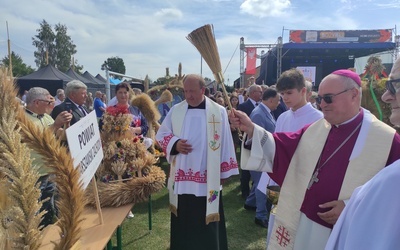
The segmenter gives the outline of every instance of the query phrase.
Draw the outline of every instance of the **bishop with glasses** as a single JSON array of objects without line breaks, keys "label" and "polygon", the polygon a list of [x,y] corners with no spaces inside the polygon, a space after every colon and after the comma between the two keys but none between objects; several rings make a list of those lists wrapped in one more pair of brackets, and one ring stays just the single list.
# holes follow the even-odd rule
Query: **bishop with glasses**
[{"label": "bishop with glasses", "polygon": [[368,181],[381,169],[400,158],[400,137],[394,129],[380,121],[366,109],[361,108],[361,97],[362,93],[360,77],[354,72],[349,70],[337,70],[325,77],[320,83],[317,100],[324,115],[324,118],[293,133],[277,133],[271,134],[255,124],[242,112],[234,110],[230,115],[230,120],[233,126],[240,128],[245,134],[245,148],[242,148],[243,169],[268,172],[270,176],[281,188],[278,208],[270,242],[267,249],[324,249],[332,228],[344,208],[354,189]]}]

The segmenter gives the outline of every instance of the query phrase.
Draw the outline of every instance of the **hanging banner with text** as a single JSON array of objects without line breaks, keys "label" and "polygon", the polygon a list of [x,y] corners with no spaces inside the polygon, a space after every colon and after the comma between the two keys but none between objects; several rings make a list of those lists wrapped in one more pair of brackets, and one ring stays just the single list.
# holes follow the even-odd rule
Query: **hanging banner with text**
[{"label": "hanging banner with text", "polygon": [[348,42],[367,43],[392,42],[392,29],[381,29],[379,30],[290,30],[289,41],[293,43],[306,43],[325,42],[334,43],[341,42],[339,43]]},{"label": "hanging banner with text", "polygon": [[90,182],[95,173],[103,158],[103,155],[101,139],[95,111],[93,111],[73,125],[66,130],[66,134],[68,142],[69,149],[74,162],[74,167],[79,167],[81,175],[81,179],[80,179],[83,183],[84,190]]},{"label": "hanging banner with text", "polygon": [[244,73],[249,74],[256,74],[256,48],[254,47],[248,48],[246,48],[247,57],[246,72]]}]

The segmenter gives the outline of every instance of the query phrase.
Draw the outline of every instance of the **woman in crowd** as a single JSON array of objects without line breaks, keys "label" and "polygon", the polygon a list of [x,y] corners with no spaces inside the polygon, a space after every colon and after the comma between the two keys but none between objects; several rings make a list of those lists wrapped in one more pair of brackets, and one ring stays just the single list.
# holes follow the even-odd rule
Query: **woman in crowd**
[{"label": "woman in crowd", "polygon": [[224,107],[226,107],[224,98],[222,96],[217,98],[216,97],[216,102],[220,105]]},{"label": "woman in crowd", "polygon": [[[230,127],[234,144],[235,148],[235,151],[238,148],[240,148],[241,143],[239,135],[238,130],[232,126]],[[232,108],[237,109],[238,105],[239,105],[239,101],[238,96],[234,95],[231,95],[229,100],[231,104]]]},{"label": "woman in crowd", "polygon": [[238,105],[239,105],[239,101],[238,96],[234,95],[231,95],[230,100],[230,101],[232,108],[237,109]]},{"label": "woman in crowd", "polygon": [[86,108],[90,111],[89,112],[93,110],[93,104],[94,100],[91,92],[88,92],[88,93],[85,103]]},{"label": "woman in crowd", "polygon": [[117,102],[116,107],[127,107],[132,116],[131,129],[130,127],[131,132],[137,135],[140,135],[145,136],[148,130],[148,125],[146,120],[139,109],[138,107],[132,106],[129,104],[130,98],[130,85],[124,82],[119,84],[116,87],[116,94]]}]

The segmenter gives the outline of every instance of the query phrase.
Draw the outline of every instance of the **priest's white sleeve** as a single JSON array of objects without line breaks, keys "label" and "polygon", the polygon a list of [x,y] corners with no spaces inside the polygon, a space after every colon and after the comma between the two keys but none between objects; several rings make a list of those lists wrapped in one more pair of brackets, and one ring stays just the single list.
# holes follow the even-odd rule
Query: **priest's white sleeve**
[{"label": "priest's white sleeve", "polygon": [[[255,124],[252,140],[251,150],[245,149],[244,146],[244,142],[242,142],[241,159],[241,168],[245,170],[259,171],[264,172],[272,172],[273,165],[276,147],[275,146],[275,142],[272,134],[261,127]],[[243,137],[246,138],[246,133]]]}]

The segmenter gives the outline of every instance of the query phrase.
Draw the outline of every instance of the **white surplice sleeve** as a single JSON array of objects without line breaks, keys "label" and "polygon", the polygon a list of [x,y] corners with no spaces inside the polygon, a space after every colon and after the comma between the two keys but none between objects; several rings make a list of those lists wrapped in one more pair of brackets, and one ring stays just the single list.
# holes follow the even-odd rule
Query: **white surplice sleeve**
[{"label": "white surplice sleeve", "polygon": [[[264,172],[272,172],[273,165],[275,153],[275,142],[272,134],[261,127],[255,124],[252,140],[251,146],[251,150],[245,149],[244,146],[245,141],[242,143],[241,154],[241,169],[248,170]],[[246,133],[243,137],[246,138]]]}]

